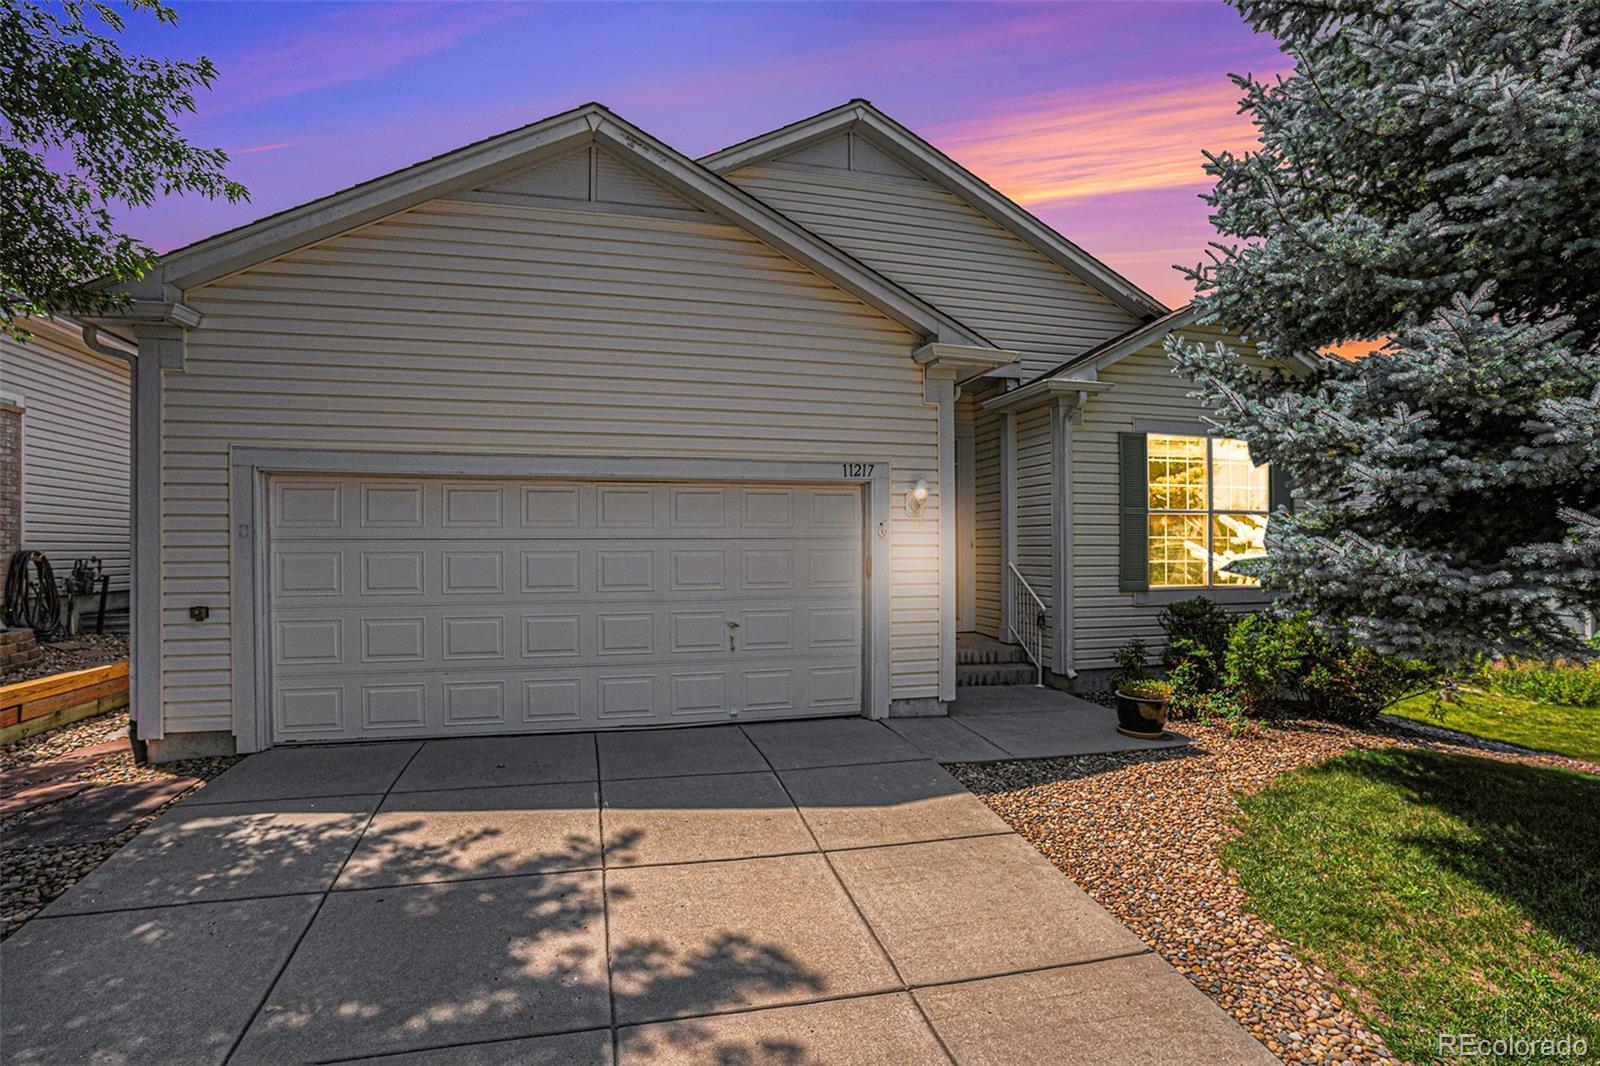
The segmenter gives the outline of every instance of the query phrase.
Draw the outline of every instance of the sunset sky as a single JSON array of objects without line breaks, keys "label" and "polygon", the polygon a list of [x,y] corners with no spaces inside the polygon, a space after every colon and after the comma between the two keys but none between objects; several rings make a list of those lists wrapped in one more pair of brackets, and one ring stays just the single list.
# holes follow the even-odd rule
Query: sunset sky
[{"label": "sunset sky", "polygon": [[1252,140],[1227,73],[1273,74],[1289,66],[1271,39],[1253,36],[1233,11],[1219,3],[840,4],[358,3],[178,3],[176,30],[136,15],[126,37],[133,50],[176,57],[210,56],[221,75],[183,127],[196,143],[228,150],[231,174],[251,188],[248,205],[176,199],[123,218],[129,230],[162,251],[593,99],[694,156],[857,97],[866,97],[1167,303],[1184,302],[1189,286],[1171,264],[1196,262],[1211,232],[1197,195],[1205,186],[1200,149],[1240,148]]}]

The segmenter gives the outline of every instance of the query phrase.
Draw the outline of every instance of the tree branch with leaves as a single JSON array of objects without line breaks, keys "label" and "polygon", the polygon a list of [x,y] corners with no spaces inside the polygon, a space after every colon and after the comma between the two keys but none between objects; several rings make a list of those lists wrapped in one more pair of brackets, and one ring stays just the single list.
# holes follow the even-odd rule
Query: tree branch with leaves
[{"label": "tree branch with leaves", "polygon": [[[195,111],[195,92],[209,88],[217,74],[209,59],[167,60],[124,54],[116,38],[126,27],[121,13],[109,4],[72,2],[46,8],[20,0],[0,0],[0,328],[24,337],[26,317],[107,313],[126,302],[107,285],[136,279],[152,267],[156,255],[146,244],[118,230],[113,214],[118,205],[144,208],[164,196],[187,194],[237,201],[248,198],[246,188],[223,174],[228,160],[223,150],[191,146],[178,128],[178,116]],[[129,0],[128,9],[168,25],[176,24],[176,13],[156,0]]]}]

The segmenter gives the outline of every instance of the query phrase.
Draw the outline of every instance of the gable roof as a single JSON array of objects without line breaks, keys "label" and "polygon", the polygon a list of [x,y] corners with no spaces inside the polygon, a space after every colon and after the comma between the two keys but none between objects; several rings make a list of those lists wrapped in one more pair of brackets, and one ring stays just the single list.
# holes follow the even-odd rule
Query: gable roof
[{"label": "gable roof", "polygon": [[1198,318],[1199,310],[1194,304],[1190,303],[1108,339],[1041,374],[1033,380],[1044,380],[1087,370],[1096,372],[1160,340],[1173,331],[1191,324]]},{"label": "gable roof", "polygon": [[[1090,380],[1100,371],[1127,357],[1138,353],[1172,333],[1197,322],[1200,318],[1200,308],[1191,302],[1149,322],[1144,323],[1107,340],[1035,377],[1028,384],[1051,379],[1072,378],[1087,374]],[[1314,369],[1314,361],[1293,357],[1288,361],[1301,371]]]},{"label": "gable roof", "polygon": [[730,221],[927,340],[994,348],[986,338],[852,257],[738,187],[594,102],[499,135],[494,136],[178,249],[161,257],[153,273],[127,287],[130,293],[158,299],[176,299],[184,291],[434,199],[491,182],[583,144],[596,143],[693,202]]},{"label": "gable roof", "polygon": [[906,164],[952,192],[987,217],[1127,311],[1144,318],[1165,315],[1169,308],[1072,242],[929,143],[861,98],[844,104],[704,156],[699,162],[721,174],[792,152],[823,139],[849,130],[862,129],[892,150]]}]

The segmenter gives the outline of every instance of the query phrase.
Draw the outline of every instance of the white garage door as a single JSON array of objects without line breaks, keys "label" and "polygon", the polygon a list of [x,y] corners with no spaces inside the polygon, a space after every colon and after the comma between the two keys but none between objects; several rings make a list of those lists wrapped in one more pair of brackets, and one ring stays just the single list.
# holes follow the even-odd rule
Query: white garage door
[{"label": "white garage door", "polygon": [[771,485],[651,484],[295,477],[270,481],[270,681],[274,740],[291,741],[612,728],[855,713],[862,710],[862,499],[857,488]]}]

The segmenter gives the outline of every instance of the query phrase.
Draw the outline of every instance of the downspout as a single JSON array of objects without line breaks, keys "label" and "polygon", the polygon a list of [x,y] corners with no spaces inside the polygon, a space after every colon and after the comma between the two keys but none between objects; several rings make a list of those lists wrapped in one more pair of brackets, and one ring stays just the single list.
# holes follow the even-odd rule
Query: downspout
[{"label": "downspout", "polygon": [[138,435],[136,422],[138,415],[138,361],[134,353],[107,344],[101,340],[99,328],[93,324],[81,323],[81,336],[86,347],[97,354],[127,362],[130,373],[130,442],[129,513],[130,519],[129,542],[129,685],[130,707],[128,733],[131,748],[136,764],[148,764],[148,745],[139,735],[137,708],[135,704],[138,689],[137,620],[139,608],[137,472],[138,464]]}]

